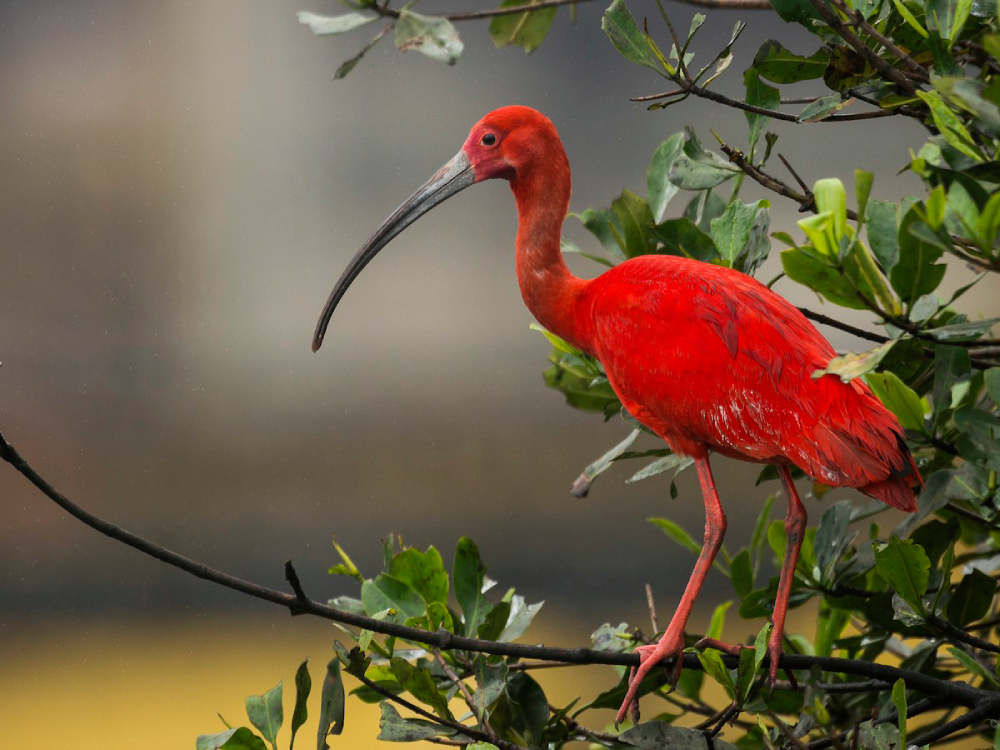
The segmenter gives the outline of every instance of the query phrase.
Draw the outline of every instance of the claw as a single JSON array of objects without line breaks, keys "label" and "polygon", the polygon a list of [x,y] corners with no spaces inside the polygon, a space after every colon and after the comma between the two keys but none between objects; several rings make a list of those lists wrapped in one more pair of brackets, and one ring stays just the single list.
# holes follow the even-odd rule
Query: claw
[{"label": "claw", "polygon": [[641,646],[634,649],[640,658],[640,665],[630,670],[628,691],[616,717],[616,726],[624,721],[627,714],[637,723],[639,718],[638,692],[643,680],[652,668],[667,659],[674,658],[675,662],[670,668],[667,679],[668,684],[674,689],[679,679],[683,665],[682,656],[684,645],[683,636],[669,636],[665,634],[658,644]]},{"label": "claw", "polygon": [[749,647],[738,644],[729,644],[714,638],[704,637],[695,643],[695,648],[702,650],[709,648],[720,651],[732,656],[738,656],[742,650]]}]

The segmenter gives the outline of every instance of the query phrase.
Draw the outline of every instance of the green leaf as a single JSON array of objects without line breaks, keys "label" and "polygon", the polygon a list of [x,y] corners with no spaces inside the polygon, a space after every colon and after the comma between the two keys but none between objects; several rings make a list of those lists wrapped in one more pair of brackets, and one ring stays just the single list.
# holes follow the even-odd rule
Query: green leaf
[{"label": "green leaf", "polygon": [[855,195],[857,203],[857,213],[863,223],[874,179],[873,173],[860,169],[855,169]]},{"label": "green leaf", "polygon": [[821,582],[832,583],[834,570],[837,562],[852,541],[847,532],[850,521],[851,505],[850,501],[840,501],[830,506],[825,510],[816,533],[814,544],[817,559],[818,577]]},{"label": "green leaf", "polygon": [[753,66],[761,77],[779,84],[785,84],[814,79],[822,77],[830,56],[828,52],[821,48],[808,58],[795,55],[787,50],[776,40],[767,40],[761,46],[754,57]]},{"label": "green leaf", "polygon": [[957,586],[948,603],[946,610],[948,618],[952,623],[960,628],[983,618],[988,613],[997,589],[997,583],[994,579],[977,569],[973,569],[971,573],[967,574]]},{"label": "green leaf", "polygon": [[434,679],[427,667],[416,667],[400,657],[393,657],[390,661],[390,668],[400,685],[418,700],[434,709],[435,713],[443,719],[452,720],[453,717],[448,707],[446,698],[438,692]]},{"label": "green leaf", "polygon": [[907,748],[907,706],[905,682],[901,677],[895,682],[891,691],[891,699],[896,709],[898,717],[899,747],[903,748]]},{"label": "green leaf", "polygon": [[321,692],[319,723],[317,738],[317,750],[325,750],[329,747],[327,739],[330,735],[340,735],[344,727],[345,713],[345,692],[342,679],[339,659],[335,657],[328,664]]},{"label": "green leaf", "polygon": [[604,13],[601,26],[618,52],[632,62],[662,72],[654,57],[648,40],[642,32],[628,8],[623,0],[614,0]]},{"label": "green leaf", "polygon": [[540,747],[542,734],[549,719],[549,704],[544,692],[537,682],[525,672],[518,672],[509,677],[506,690],[510,705],[509,727],[525,739],[529,747]]},{"label": "green leaf", "polygon": [[623,440],[607,452],[586,467],[574,484],[571,492],[578,497],[584,497],[595,478],[608,469],[616,459],[629,449],[642,431],[636,428]]},{"label": "green leaf", "polygon": [[378,19],[378,15],[366,15],[358,13],[350,13],[334,16],[323,16],[301,10],[297,15],[299,23],[309,25],[315,35],[325,35],[345,33],[361,26],[372,22]]},{"label": "green leaf", "polygon": [[434,602],[448,603],[449,581],[440,553],[431,545],[425,554],[414,548],[407,548],[393,558],[390,573],[395,578],[407,584],[420,595],[427,604]]},{"label": "green leaf", "polygon": [[663,244],[661,251],[667,254],[709,262],[719,258],[719,252],[710,236],[697,227],[692,220],[686,217],[667,220],[653,227],[654,234]]},{"label": "green leaf", "polygon": [[308,717],[307,701],[311,690],[312,683],[308,668],[308,658],[301,663],[296,672],[294,680],[296,691],[295,703],[291,723],[291,731],[290,750],[293,750],[296,733],[306,721]]},{"label": "green leaf", "polygon": [[472,540],[463,536],[458,543],[455,555],[452,578],[455,596],[464,613],[465,635],[474,637],[491,606],[482,591],[486,568],[481,559],[478,548]]},{"label": "green leaf", "polygon": [[820,18],[817,12],[809,0],[771,0],[771,6],[784,21],[799,23],[803,25],[812,32],[813,30],[813,21],[818,21]]},{"label": "green leaf", "polygon": [[652,523],[662,530],[665,534],[681,546],[694,554],[700,554],[701,548],[689,534],[677,524],[667,519],[657,518],[648,518],[648,522]]},{"label": "green leaf", "polygon": [[719,750],[737,750],[737,746],[722,740],[717,737],[713,737],[710,744],[702,730],[673,726],[662,721],[651,721],[640,724],[621,733],[618,739],[628,747],[643,750],[660,750],[667,747],[673,750],[708,750],[712,748]]},{"label": "green leaf", "polygon": [[[497,48],[502,48],[510,44],[514,44],[523,48],[528,55],[539,46],[548,34],[551,28],[557,11],[555,7],[515,14],[496,16],[490,22],[489,33]],[[525,5],[524,0],[505,0],[501,3],[500,8]]]},{"label": "green leaf", "polygon": [[651,253],[654,249],[651,237],[653,218],[651,211],[645,200],[626,188],[611,206],[612,217],[611,230],[625,258],[630,258]]},{"label": "green leaf", "polygon": [[725,621],[726,614],[732,605],[732,601],[726,601],[721,603],[714,609],[709,626],[705,634],[707,638],[719,639],[722,637]]},{"label": "green leaf", "polygon": [[990,397],[996,405],[1000,405],[1000,367],[994,367],[984,372],[984,379],[987,392]]},{"label": "green leaf", "polygon": [[813,371],[811,378],[816,379],[828,374],[839,376],[842,382],[846,383],[858,377],[874,370],[897,342],[894,340],[890,340],[870,350],[859,353],[850,352],[844,355],[832,358],[825,369]]},{"label": "green leaf", "polygon": [[818,122],[836,113],[851,103],[851,99],[845,99],[839,94],[833,94],[827,96],[821,97],[810,103],[803,108],[796,117],[799,122],[806,123]]},{"label": "green leaf", "polygon": [[750,552],[748,549],[743,549],[733,558],[730,564],[730,573],[734,588],[737,594],[741,599],[747,596],[753,589],[754,580]]},{"label": "green leaf", "polygon": [[989,319],[950,324],[926,330],[938,340],[970,340],[987,333],[1000,322],[1000,318]]},{"label": "green leaf", "polygon": [[894,413],[904,428],[921,432],[926,432],[924,421],[925,408],[924,401],[892,372],[868,373],[865,377],[868,384],[887,408]]},{"label": "green leaf", "polygon": [[893,537],[885,544],[875,544],[873,548],[875,555],[877,572],[892,588],[898,595],[919,613],[924,614],[926,611],[921,598],[926,592],[929,578],[929,560],[922,547],[910,540],[901,540],[897,537]]},{"label": "green leaf", "polygon": [[266,750],[266,746],[263,740],[246,727],[240,727],[216,734],[199,736],[196,741],[196,750]]},{"label": "green leaf", "polygon": [[929,36],[928,32],[919,22],[911,11],[906,7],[905,0],[893,0],[893,4],[900,15],[913,30],[921,37],[925,39]]},{"label": "green leaf", "polygon": [[682,471],[693,463],[693,459],[675,454],[673,454],[659,458],[638,471],[625,481],[628,483],[634,483],[666,472],[672,470],[676,470],[675,473]]},{"label": "green leaf", "polygon": [[995,690],[1000,688],[1000,679],[971,656],[962,649],[954,647],[948,647],[949,653],[961,663],[968,671],[984,680],[985,684]]},{"label": "green leaf", "polygon": [[717,186],[741,172],[739,168],[715,154],[705,150],[700,141],[691,129],[687,129],[685,141],[681,153],[677,155],[670,169],[668,176],[669,181],[678,187],[688,190],[703,190]]},{"label": "green leaf", "polygon": [[940,38],[947,41],[949,49],[953,41],[959,38],[960,33],[968,18],[972,4],[972,0],[926,0],[926,17],[928,30],[937,31]]},{"label": "green leaf", "polygon": [[475,657],[472,669],[477,687],[476,691],[473,695],[473,706],[478,716],[482,717],[489,707],[493,705],[503,694],[509,672],[509,668],[506,662],[501,662],[495,665],[490,665],[485,655],[480,654]]},{"label": "green leaf", "polygon": [[454,26],[446,18],[425,16],[413,12],[405,8],[400,9],[400,14],[395,24],[395,45],[402,51],[415,50],[437,61],[451,65],[455,63],[462,52],[464,47]]},{"label": "green leaf", "polygon": [[502,642],[509,642],[515,640],[523,635],[545,602],[540,602],[532,604],[527,604],[525,598],[519,595],[515,595],[511,598],[510,607],[510,612],[505,626],[498,639]]},{"label": "green leaf", "polygon": [[[770,110],[776,110],[780,104],[780,95],[779,91],[763,82],[755,68],[751,67],[744,74],[744,83],[746,91],[745,102],[750,105]],[[749,130],[748,140],[750,153],[752,154],[763,129],[769,121],[771,117],[748,111],[744,111]]]},{"label": "green leaf", "polygon": [[712,649],[707,649],[697,653],[698,658],[704,668],[705,672],[711,676],[716,682],[724,688],[730,698],[735,698],[736,694],[736,688],[729,670],[725,665],[719,652]]},{"label": "green leaf", "polygon": [[713,241],[722,259],[728,261],[729,265],[750,274],[766,259],[770,248],[768,235],[769,223],[769,201],[759,200],[751,204],[746,204],[737,199],[729,203],[724,214],[711,222],[711,232]]},{"label": "green leaf", "polygon": [[668,176],[674,161],[682,151],[684,140],[684,133],[677,133],[661,143],[654,153],[647,171],[647,198],[654,222],[660,222],[667,206],[672,197],[678,192],[679,188],[668,180]]},{"label": "green leaf", "polygon": [[365,579],[353,561],[335,539],[331,541],[342,561],[342,564],[331,567],[329,573],[333,575],[347,575],[355,578],[359,581],[363,583]]},{"label": "green leaf", "polygon": [[830,56],[828,65],[823,76],[825,84],[830,90],[840,92],[846,97],[850,95],[850,90],[863,85],[874,75],[874,71],[869,62],[852,48],[842,44],[833,46]]},{"label": "green leaf", "polygon": [[864,304],[857,296],[854,288],[836,267],[816,257],[815,252],[809,254],[803,249],[790,249],[781,253],[780,257],[784,271],[789,278],[808,287],[835,304],[852,309],[866,309]]},{"label": "green leaf", "polygon": [[919,91],[915,92],[929,107],[935,126],[947,142],[951,146],[961,153],[978,161],[983,162],[984,158],[962,121],[944,101],[936,91]]},{"label": "green leaf", "polygon": [[879,200],[871,200],[866,204],[865,213],[868,240],[876,257],[886,272],[890,272],[896,264],[899,256],[898,223],[898,215],[899,207],[895,203]]},{"label": "green leaf", "polygon": [[362,584],[361,597],[365,612],[369,617],[389,609],[393,610],[387,619],[401,623],[410,618],[419,617],[426,615],[426,604],[422,597],[408,584],[383,572],[373,580],[366,581]]},{"label": "green leaf", "polygon": [[377,739],[382,741],[393,742],[415,742],[438,736],[450,736],[454,734],[454,730],[429,721],[418,719],[404,719],[389,702],[385,701],[380,703],[381,715],[379,725],[380,729]]},{"label": "green leaf", "polygon": [[277,750],[276,741],[277,734],[283,722],[283,708],[282,703],[283,681],[276,686],[262,695],[248,696],[245,700],[245,707],[249,720],[253,725],[271,745],[273,750]]}]

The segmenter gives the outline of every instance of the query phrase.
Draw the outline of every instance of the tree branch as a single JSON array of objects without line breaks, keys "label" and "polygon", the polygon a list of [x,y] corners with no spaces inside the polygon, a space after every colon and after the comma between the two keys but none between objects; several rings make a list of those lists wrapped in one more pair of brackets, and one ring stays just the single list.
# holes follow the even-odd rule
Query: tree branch
[{"label": "tree branch", "polygon": [[[339,610],[311,599],[269,588],[220,571],[169,550],[103,519],[80,507],[58,491],[30,466],[0,432],[0,456],[47,497],[68,513],[92,528],[143,553],[198,577],[250,596],[288,608],[294,614],[307,614],[446,650],[458,649],[504,656],[581,664],[599,664],[638,666],[640,657],[634,653],[615,653],[584,648],[561,648],[492,641],[459,636],[443,629],[432,632]],[[951,703],[984,710],[983,716],[1000,717],[1000,695],[967,685],[888,665],[838,657],[786,654],[780,657],[780,667],[786,670],[818,668],[822,670],[891,682],[903,678],[909,688]],[[701,663],[696,654],[684,654],[682,658],[686,669],[701,669]],[[736,658],[722,655],[724,661],[730,669],[736,666]]]}]

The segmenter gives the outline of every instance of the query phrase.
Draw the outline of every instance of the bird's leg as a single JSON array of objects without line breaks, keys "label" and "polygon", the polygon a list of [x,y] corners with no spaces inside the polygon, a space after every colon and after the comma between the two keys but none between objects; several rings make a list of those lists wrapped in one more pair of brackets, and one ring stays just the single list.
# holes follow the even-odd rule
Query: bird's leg
[{"label": "bird's leg", "polygon": [[796,567],[807,523],[807,513],[797,493],[788,467],[783,465],[778,468],[788,500],[788,509],[785,520],[785,526],[787,542],[785,554],[780,573],[779,584],[772,618],[773,626],[768,643],[768,654],[770,658],[769,679],[772,686],[777,678],[779,656],[781,655],[785,620]]},{"label": "bird's leg", "polygon": [[617,716],[616,722],[621,723],[631,706],[633,718],[638,720],[638,690],[646,674],[657,664],[666,659],[674,658],[675,662],[670,669],[669,680],[671,685],[676,685],[681,672],[684,643],[684,630],[695,601],[706,576],[721,546],[727,526],[727,521],[719,500],[707,455],[695,460],[706,511],[706,523],[703,546],[681,600],[663,636],[657,644],[641,646],[634,651],[640,655],[640,666],[631,670],[628,691]]}]

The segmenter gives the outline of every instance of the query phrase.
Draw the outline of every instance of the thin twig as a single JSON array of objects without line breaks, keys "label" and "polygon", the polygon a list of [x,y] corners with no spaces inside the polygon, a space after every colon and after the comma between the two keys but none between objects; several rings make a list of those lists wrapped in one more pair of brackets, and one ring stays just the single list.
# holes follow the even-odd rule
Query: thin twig
[{"label": "thin twig", "polygon": [[847,26],[836,12],[828,6],[825,0],[809,0],[812,5],[828,25],[863,58],[885,79],[895,84],[909,94],[914,94],[918,86],[909,77],[886,62],[876,54]]},{"label": "thin twig", "polygon": [[[563,648],[491,641],[460,636],[442,629],[432,632],[337,609],[310,599],[301,602],[297,596],[238,578],[176,553],[90,513],[61,493],[36,472],[0,432],[0,456],[48,498],[79,521],[115,540],[200,578],[288,609],[446,650],[456,649],[505,656],[582,664],[610,664],[638,667],[640,657],[634,653],[614,653],[585,648]],[[978,707],[988,703],[990,717],[1000,717],[1000,695],[964,684],[889,665],[839,657],[784,654],[778,664],[786,670],[808,670],[816,666],[821,670],[892,682],[902,678],[910,688],[932,696],[938,706],[942,700],[969,707]],[[701,670],[701,663],[696,654],[683,654],[684,668]],[[735,668],[736,658],[721,656],[729,668]]]},{"label": "thin twig", "polygon": [[923,82],[929,82],[929,75],[926,69],[890,40],[868,23],[863,14],[858,11],[850,9],[840,0],[830,0],[831,4],[842,13],[853,20],[856,25],[908,66],[911,70],[911,75]]},{"label": "thin twig", "polygon": [[913,738],[907,743],[920,747],[937,741],[959,730],[963,729],[991,716],[990,704],[984,703],[965,714],[950,722],[932,729]]},{"label": "thin twig", "polygon": [[474,700],[463,680],[459,678],[452,668],[443,657],[437,648],[433,648],[432,653],[435,659],[446,675],[456,686],[459,690],[468,706],[481,722],[483,728],[490,737],[496,738],[496,733],[490,725],[484,709],[481,715],[478,714]]},{"label": "thin twig", "polygon": [[785,157],[779,151],[778,155],[779,159],[796,181],[800,187],[807,196],[812,196],[811,190]]},{"label": "thin twig", "polygon": [[944,634],[955,640],[981,650],[993,653],[1000,653],[1000,645],[995,644],[973,635],[963,629],[958,627],[952,623],[936,615],[932,614],[928,617],[928,622]]},{"label": "thin twig", "polygon": [[806,745],[802,742],[800,738],[796,737],[792,731],[771,708],[766,708],[767,712],[769,716],[781,733],[794,747],[800,750],[807,750]]},{"label": "thin twig", "polygon": [[655,607],[652,589],[650,584],[646,582],[645,587],[646,595],[652,630],[653,634],[659,632],[658,620]]}]

